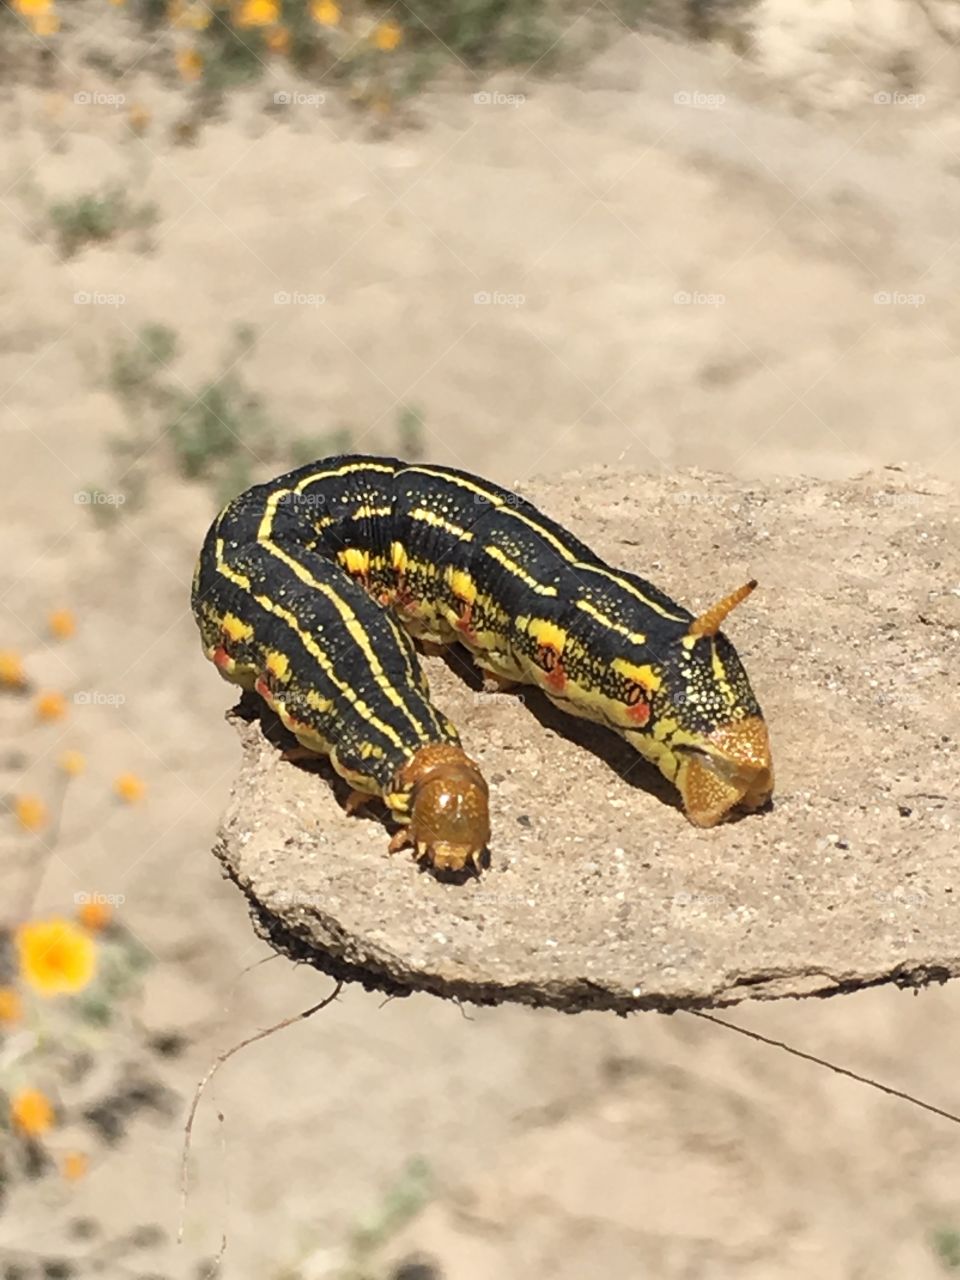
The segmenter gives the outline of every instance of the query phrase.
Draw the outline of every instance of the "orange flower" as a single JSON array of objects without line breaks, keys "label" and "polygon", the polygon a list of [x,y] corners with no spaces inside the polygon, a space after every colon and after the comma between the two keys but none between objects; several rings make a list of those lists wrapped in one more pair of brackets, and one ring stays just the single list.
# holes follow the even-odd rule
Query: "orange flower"
[{"label": "orange flower", "polygon": [[47,1097],[38,1089],[28,1089],[21,1091],[12,1098],[10,1106],[10,1115],[13,1125],[25,1135],[32,1138],[38,1137],[50,1129],[54,1121],[53,1107]]},{"label": "orange flower", "polygon": [[112,908],[107,902],[91,899],[78,906],[77,917],[82,926],[92,932],[98,932],[104,928],[110,923],[112,916]]},{"label": "orange flower", "polygon": [[341,11],[338,5],[331,0],[312,0],[310,11],[315,21],[322,25],[329,26],[337,26],[341,18]]},{"label": "orange flower", "polygon": [[403,36],[402,30],[398,24],[389,20],[377,25],[372,36],[375,46],[382,51],[392,51],[401,43]]},{"label": "orange flower", "polygon": [[34,34],[41,37],[46,37],[56,34],[60,28],[60,20],[58,15],[52,11],[38,14],[29,20]]},{"label": "orange flower", "polygon": [[137,803],[143,798],[146,789],[145,784],[137,775],[128,772],[120,775],[114,780],[114,790],[118,797],[126,803],[131,804]]},{"label": "orange flower", "polygon": [[276,0],[242,0],[234,18],[236,25],[242,28],[272,26],[278,22],[280,14],[279,5]]},{"label": "orange flower", "polygon": [[[61,1163],[61,1171],[64,1178],[69,1181],[77,1181],[85,1176],[89,1167],[89,1159],[84,1152],[72,1151],[65,1154]],[[115,4],[117,0],[112,0]]]},{"label": "orange flower", "polygon": [[69,609],[63,608],[53,611],[48,617],[48,626],[51,633],[56,639],[67,639],[75,633],[75,619],[73,614]]},{"label": "orange flower", "polygon": [[203,56],[194,47],[177,51],[176,56],[176,63],[178,71],[182,79],[187,82],[193,82],[199,79],[203,73],[204,63]]},{"label": "orange flower", "polygon": [[85,987],[93,977],[96,966],[96,947],[89,935],[64,918],[53,918],[45,921],[30,922],[17,929],[16,938],[21,972],[29,984],[42,995],[48,996],[79,991]]},{"label": "orange flower", "polygon": [[275,53],[286,54],[290,50],[291,38],[289,29],[282,26],[278,26],[266,34],[265,39],[265,43],[268,49]]},{"label": "orange flower", "polygon": [[204,30],[210,26],[214,16],[211,8],[201,0],[197,0],[193,3],[186,5],[180,0],[176,0],[169,8],[169,16],[174,25],[181,28],[196,30]]},{"label": "orange flower", "polygon": [[52,721],[62,718],[66,713],[66,703],[62,694],[57,691],[49,691],[38,695],[35,705],[38,718],[42,720]]},{"label": "orange flower", "polygon": [[11,1024],[20,1020],[22,1016],[22,1003],[18,992],[10,987],[1,987],[0,992],[0,1024]]},{"label": "orange flower", "polygon": [[86,765],[85,757],[77,750],[71,749],[62,753],[58,762],[61,770],[69,776],[74,777],[78,776],[84,772]]},{"label": "orange flower", "polygon": [[5,650],[0,652],[0,687],[13,688],[23,688],[27,682],[21,659],[19,655],[13,651]]},{"label": "orange flower", "polygon": [[141,134],[145,132],[151,121],[151,113],[146,107],[139,103],[134,103],[130,108],[127,117],[130,128],[137,134]]},{"label": "orange flower", "polygon": [[16,797],[14,808],[15,814],[19,823],[25,830],[35,832],[41,830],[47,823],[47,811],[44,802],[34,794],[25,794]]}]

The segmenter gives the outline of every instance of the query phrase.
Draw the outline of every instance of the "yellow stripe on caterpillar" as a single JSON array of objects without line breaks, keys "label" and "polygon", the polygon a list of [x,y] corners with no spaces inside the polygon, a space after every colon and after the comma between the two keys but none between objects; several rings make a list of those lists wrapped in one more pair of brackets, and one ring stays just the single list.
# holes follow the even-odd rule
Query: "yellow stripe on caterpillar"
[{"label": "yellow stripe on caterpillar", "polygon": [[543,585],[517,562],[508,556],[498,547],[494,545],[487,545],[483,548],[485,553],[539,595],[556,597],[557,589],[551,584]]}]

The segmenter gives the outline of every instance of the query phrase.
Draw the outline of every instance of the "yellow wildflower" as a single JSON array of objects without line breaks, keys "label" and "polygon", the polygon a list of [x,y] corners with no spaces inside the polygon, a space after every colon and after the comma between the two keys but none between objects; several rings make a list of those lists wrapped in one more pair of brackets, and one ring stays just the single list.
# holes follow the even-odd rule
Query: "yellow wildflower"
[{"label": "yellow wildflower", "polygon": [[47,823],[48,816],[45,804],[39,797],[33,794],[24,794],[16,797],[14,809],[17,820],[25,830],[35,832],[41,830]]},{"label": "yellow wildflower", "polygon": [[47,996],[79,991],[86,986],[93,977],[96,966],[96,948],[91,938],[71,922],[61,917],[27,923],[17,930],[16,937],[21,972],[30,985],[42,995]]},{"label": "yellow wildflower", "polygon": [[176,27],[197,30],[204,30],[209,27],[213,19],[213,13],[211,8],[201,0],[197,0],[193,3],[184,6],[181,0],[175,0],[175,7],[171,6],[171,20]]},{"label": "yellow wildflower", "polygon": [[12,1098],[10,1106],[10,1116],[14,1126],[27,1136],[34,1138],[40,1136],[52,1127],[54,1120],[53,1108],[48,1098],[38,1089],[27,1089],[21,1091]]},{"label": "yellow wildflower", "polygon": [[176,54],[176,63],[178,71],[182,79],[187,82],[193,82],[199,79],[202,74],[204,65],[203,57],[196,48],[179,49]]},{"label": "yellow wildflower", "polygon": [[135,133],[140,134],[144,133],[151,120],[151,114],[149,110],[140,103],[134,103],[129,110],[127,118],[129,126]]},{"label": "yellow wildflower", "polygon": [[341,11],[338,5],[331,0],[312,0],[310,11],[315,21],[322,25],[329,26],[337,26],[341,18]]},{"label": "yellow wildflower", "polygon": [[18,993],[13,987],[1,987],[0,992],[0,1024],[11,1024],[19,1021],[22,1016],[22,1003]]},{"label": "yellow wildflower", "polygon": [[35,35],[42,37],[46,37],[56,34],[60,28],[60,17],[55,13],[51,11],[38,14],[30,19],[30,25]]},{"label": "yellow wildflower", "polygon": [[131,804],[137,803],[143,798],[146,789],[144,781],[133,773],[128,772],[120,775],[114,780],[114,790],[118,797],[126,803]]},{"label": "yellow wildflower", "polygon": [[112,907],[104,901],[90,900],[79,906],[77,913],[77,917],[82,926],[93,933],[103,930],[110,922],[112,917]]},{"label": "yellow wildflower", "polygon": [[0,686],[8,688],[23,688],[27,682],[21,659],[19,655],[13,651],[5,650],[0,652]]},{"label": "yellow wildflower", "polygon": [[68,609],[62,608],[52,612],[48,618],[48,626],[52,635],[59,639],[65,639],[71,637],[75,631],[75,619],[73,613]]},{"label": "yellow wildflower", "polygon": [[285,54],[290,50],[291,38],[289,29],[282,26],[278,26],[266,34],[265,41],[267,48],[276,53]]},{"label": "yellow wildflower", "polygon": [[62,694],[57,691],[48,691],[38,695],[35,704],[38,719],[51,721],[62,718],[66,713],[66,702]]},{"label": "yellow wildflower", "polygon": [[403,36],[402,30],[398,24],[389,20],[379,24],[375,29],[373,35],[373,40],[376,47],[382,51],[392,51],[401,43]]},{"label": "yellow wildflower", "polygon": [[74,777],[78,776],[84,772],[86,765],[86,760],[82,753],[73,748],[62,753],[58,762],[61,770],[69,776]]},{"label": "yellow wildflower", "polygon": [[278,0],[242,0],[235,16],[236,25],[242,28],[270,26],[278,22],[280,14]]},{"label": "yellow wildflower", "polygon": [[[89,1160],[85,1152],[71,1151],[64,1155],[61,1165],[61,1171],[64,1178],[69,1181],[77,1181],[86,1175],[89,1165]],[[114,4],[121,0],[113,0]]]}]

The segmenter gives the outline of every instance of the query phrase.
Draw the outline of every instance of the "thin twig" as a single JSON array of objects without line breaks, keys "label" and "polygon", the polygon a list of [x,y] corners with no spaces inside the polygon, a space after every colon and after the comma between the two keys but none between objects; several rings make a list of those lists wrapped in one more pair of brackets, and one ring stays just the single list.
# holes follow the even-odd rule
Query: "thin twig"
[{"label": "thin twig", "polygon": [[324,999],[310,1008],[283,1020],[246,1038],[219,1055],[197,1086],[184,1129],[184,1139],[181,1162],[181,1196],[180,1217],[177,1240],[182,1244],[188,1189],[188,1162],[193,1125],[201,1097],[206,1087],[214,1075],[231,1057],[244,1048],[318,1012],[332,1003],[339,995],[343,986],[343,980],[337,980],[333,991]]},{"label": "thin twig", "polygon": [[692,1015],[754,1040],[779,1049],[795,1057],[825,1068],[836,1074],[855,1080],[887,1095],[901,1099],[919,1108],[960,1125],[960,1116],[922,1100],[906,1092],[884,1084],[851,1070],[825,1060],[817,1056],[795,1048],[783,1042],[739,1026],[700,1010],[686,1010]]}]

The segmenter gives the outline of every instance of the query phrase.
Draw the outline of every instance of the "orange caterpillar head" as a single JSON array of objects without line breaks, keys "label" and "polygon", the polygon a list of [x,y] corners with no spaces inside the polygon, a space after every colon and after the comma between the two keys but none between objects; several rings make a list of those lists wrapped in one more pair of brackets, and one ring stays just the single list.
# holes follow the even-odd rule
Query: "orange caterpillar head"
[{"label": "orange caterpillar head", "polygon": [[459,871],[471,865],[478,869],[490,836],[488,787],[477,766],[458,745],[443,743],[422,747],[397,774],[396,788],[410,794],[410,823],[390,844],[393,849],[412,843],[415,858],[443,871]]},{"label": "orange caterpillar head", "polygon": [[674,730],[666,735],[676,771],[673,779],[682,796],[687,817],[695,826],[710,827],[724,820],[734,809],[757,810],[769,801],[775,784],[768,729],[736,651],[719,629],[730,611],[750,595],[758,583],[753,579],[711,606],[689,624],[674,664],[670,696],[675,699]]}]

